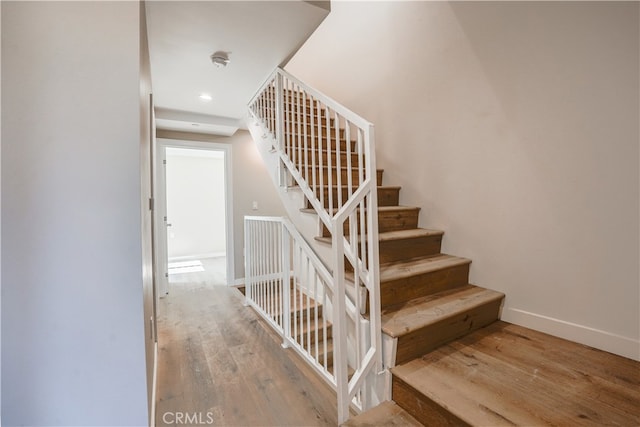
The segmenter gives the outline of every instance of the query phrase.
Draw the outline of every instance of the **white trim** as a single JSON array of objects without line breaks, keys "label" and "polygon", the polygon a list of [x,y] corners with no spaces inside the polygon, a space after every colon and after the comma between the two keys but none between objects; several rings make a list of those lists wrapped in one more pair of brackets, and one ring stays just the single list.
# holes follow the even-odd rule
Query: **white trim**
[{"label": "white trim", "polygon": [[632,338],[626,337],[613,333],[566,321],[514,308],[508,308],[503,310],[501,318],[504,321],[537,330],[542,332],[609,352],[635,360],[640,361],[640,341]]},{"label": "white trim", "polygon": [[154,353],[155,351],[152,385],[152,393],[151,412],[149,422],[150,427],[156,427],[155,416],[156,411],[157,387],[157,381],[158,359],[158,344],[157,340],[154,344]]},{"label": "white trim", "polygon": [[[224,151],[225,155],[225,181],[226,187],[225,191],[226,201],[226,243],[227,265],[226,280],[228,284],[235,281],[235,266],[234,237],[233,233],[234,227],[233,194],[232,169],[232,145],[227,143],[210,142],[183,140],[164,138],[157,138],[158,146],[163,150],[168,147],[197,149],[202,150],[211,150]],[[166,193],[166,187],[158,190]]]},{"label": "white trim", "polygon": [[[1,302],[2,286],[1,279],[2,275],[1,274],[2,254],[0,248],[0,368],[1,366],[1,353],[2,355],[1,346],[2,341],[1,336],[1,329],[2,331],[1,322],[1,306],[2,306]],[[0,202],[0,242],[2,241],[1,236],[2,235],[1,230],[1,213],[2,211]],[[0,427],[2,424],[2,406],[0,403]],[[1,140],[1,136],[2,132],[0,131],[0,154],[2,145]],[[1,387],[0,388],[0,402],[2,402],[2,398]],[[0,384],[2,384],[1,377],[1,368],[0,371]],[[0,86],[0,100],[1,98],[1,84]],[[2,117],[1,112],[1,105],[0,108],[0,117]],[[0,59],[0,70],[2,69]],[[0,12],[0,24],[1,22],[1,14]],[[0,129],[1,131],[1,119],[0,121]],[[1,153],[0,155],[0,165],[1,163]],[[1,193],[0,195],[0,200],[1,202]],[[1,12],[1,6],[0,9]],[[1,184],[0,187],[1,190]]]},{"label": "white trim", "polygon": [[168,289],[167,232],[164,219],[166,212],[166,169],[164,164],[164,160],[166,156],[165,147],[159,145],[157,137],[153,141],[155,148],[155,155],[153,159],[154,205],[153,216],[154,214],[154,239],[155,269],[154,274],[156,278],[156,305],[159,299],[167,295]]}]

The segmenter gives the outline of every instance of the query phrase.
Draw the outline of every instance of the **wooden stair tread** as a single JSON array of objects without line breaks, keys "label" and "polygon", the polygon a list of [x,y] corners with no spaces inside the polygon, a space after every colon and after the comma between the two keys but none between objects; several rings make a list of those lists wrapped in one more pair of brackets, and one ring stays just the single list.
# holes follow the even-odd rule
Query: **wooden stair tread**
[{"label": "wooden stair tread", "polygon": [[[380,189],[401,189],[401,186],[385,185],[378,185],[377,188]],[[348,188],[348,185],[343,185],[341,186],[344,190]],[[331,188],[335,189],[338,187],[335,183],[331,187]],[[323,186],[324,189],[328,188],[328,184],[327,186],[326,182]],[[376,169],[379,171],[383,171],[383,169]],[[351,187],[357,187],[355,185]],[[320,187],[319,183],[317,186]],[[355,190],[357,188],[354,188],[354,192]]]},{"label": "wooden stair tread", "polygon": [[[326,351],[328,366],[333,366],[333,339],[329,337],[326,341],[327,346]],[[320,340],[317,351],[317,355],[321,364],[323,363],[324,355],[325,355],[324,342]],[[313,342],[310,348],[309,352],[314,359],[316,356],[316,346]]]},{"label": "wooden stair tread", "polygon": [[[401,240],[419,237],[425,237],[444,234],[444,232],[440,230],[427,229],[421,228],[416,228],[414,229],[402,230],[382,232],[378,233],[379,242],[387,242],[397,240]],[[328,237],[316,236],[315,239],[320,242],[330,244],[332,243],[332,238]]]},{"label": "wooden stair tread", "polygon": [[[303,318],[301,323],[299,317],[296,322],[291,321],[290,328],[292,335],[296,341],[300,341],[301,336],[305,343],[310,339],[312,344],[314,344],[316,340],[316,335],[318,335],[318,339],[321,343],[324,336],[325,330],[323,326],[323,318],[319,316],[317,328],[314,321],[309,321],[305,318]],[[332,327],[332,323],[326,318],[326,329],[327,339],[332,338],[333,334]]]},{"label": "wooden stair tread", "polygon": [[384,242],[396,240],[402,240],[410,238],[433,236],[434,235],[442,235],[445,233],[440,230],[427,229],[423,228],[416,228],[414,229],[402,230],[383,232],[379,233],[379,241]]},{"label": "wooden stair tread", "polygon": [[[518,326],[499,321],[409,362],[391,369],[394,377],[393,398],[421,421],[444,418],[457,424],[490,426],[513,425],[640,425],[640,372],[638,362]],[[400,402],[410,393],[421,398],[420,403]]]},{"label": "wooden stair tread", "polygon": [[[321,308],[322,304],[316,301],[311,297],[303,292],[301,292],[297,287],[289,290],[291,304],[290,305],[292,311],[295,303],[298,310],[316,307]],[[271,301],[278,301],[280,298],[281,289],[276,289],[268,293],[267,298]],[[278,308],[276,305],[276,309]]]},{"label": "wooden stair tread", "polygon": [[[422,208],[417,207],[407,206],[378,206],[378,212],[383,212],[388,213],[386,212],[407,211],[418,211]],[[315,209],[311,208],[301,208],[300,211],[304,213],[315,213]],[[359,208],[355,210],[359,212]]]},{"label": "wooden stair tread", "polygon": [[[349,170],[347,166],[342,166],[339,168],[343,171]],[[330,169],[334,170],[338,169],[336,165],[337,164],[332,164]],[[384,172],[384,169],[379,168],[375,170],[379,173]],[[328,165],[326,163],[322,165],[323,170],[324,169],[328,169]],[[351,168],[354,173],[358,172],[359,171],[355,168]],[[324,187],[328,187],[328,183],[325,183]],[[316,169],[317,169],[321,166],[317,165],[316,165]],[[311,169],[311,165],[309,165],[309,169]],[[332,185],[333,188],[336,185]]]},{"label": "wooden stair tread", "polygon": [[403,211],[407,211],[411,210],[416,211],[420,211],[421,209],[420,207],[410,206],[404,206],[401,205],[397,206],[379,206],[378,209],[379,212],[384,212]]},{"label": "wooden stair tread", "polygon": [[377,427],[381,426],[398,427],[417,427],[423,425],[402,408],[392,401],[386,401],[377,406],[350,419],[341,425],[344,427]]},{"label": "wooden stair tread", "polygon": [[380,266],[380,282],[396,280],[413,276],[417,274],[424,274],[439,270],[471,263],[470,259],[463,258],[445,254],[440,254],[431,256],[416,258],[405,261],[400,261],[384,264]]},{"label": "wooden stair tread", "polygon": [[435,324],[445,319],[450,318],[492,301],[502,300],[504,294],[472,285],[468,285],[419,298],[413,299],[405,303],[392,306],[382,309],[382,331],[392,337],[398,337],[412,332],[427,326]]},{"label": "wooden stair tread", "polygon": [[[333,346],[333,338],[327,338],[327,364],[326,369],[331,373],[333,373],[334,360],[333,355],[334,351]],[[320,365],[324,367],[324,347],[321,341],[318,351],[318,358],[316,359],[315,343],[312,345],[309,351],[311,357],[315,359]],[[348,365],[348,377],[350,380],[355,373],[355,369]]]}]

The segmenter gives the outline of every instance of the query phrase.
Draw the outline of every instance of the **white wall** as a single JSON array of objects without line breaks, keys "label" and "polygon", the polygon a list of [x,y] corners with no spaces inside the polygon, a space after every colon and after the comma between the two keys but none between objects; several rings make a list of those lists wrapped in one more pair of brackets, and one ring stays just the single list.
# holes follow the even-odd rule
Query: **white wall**
[{"label": "white wall", "polygon": [[[192,141],[199,141],[232,144],[233,149],[232,162],[232,169],[233,225],[235,280],[241,282],[244,277],[244,215],[287,216],[285,211],[250,134],[246,131],[240,130],[230,137],[224,137],[192,133],[158,130],[157,137],[162,138]],[[252,210],[253,201],[258,202],[258,210]]]},{"label": "white wall", "polygon": [[149,420],[154,420],[155,396],[154,386],[155,382],[157,347],[155,289],[153,253],[153,212],[149,200],[154,198],[152,182],[151,161],[154,155],[152,142],[153,138],[151,126],[152,121],[151,76],[145,9],[147,3],[143,1],[139,1],[139,26],[138,30],[139,38],[139,127],[138,143],[139,149],[138,173],[140,185],[139,207],[141,226],[140,243],[141,247],[142,269],[143,317],[145,354],[146,360],[147,402]]},{"label": "white wall", "polygon": [[140,34],[139,2],[2,2],[2,297],[2,425],[148,425],[143,302],[141,236],[141,139]]},{"label": "white wall", "polygon": [[[225,253],[226,245],[224,158],[223,152],[212,152],[201,150],[187,150],[168,147],[166,171],[168,220],[172,225],[168,230],[168,258],[200,256]],[[221,154],[216,157],[205,156],[201,154]]]},{"label": "white wall", "polygon": [[[2,267],[1,243],[0,246],[0,425],[2,425],[2,386],[1,388],[2,380],[2,368],[1,370],[2,362],[2,322],[2,301],[1,297],[2,293]],[[1,196],[2,180],[1,156],[2,148],[2,130],[1,119],[0,122],[0,243],[2,240],[1,226],[2,222]],[[2,77],[1,45],[0,47],[0,81],[1,83]],[[2,33],[2,24],[1,26],[2,18],[2,8],[0,5],[0,36]],[[0,101],[2,98],[2,93],[1,89],[2,85],[0,84]],[[0,103],[0,118],[2,115],[1,101]]]},{"label": "white wall", "polygon": [[443,251],[472,258],[471,281],[507,293],[502,318],[629,357],[640,358],[639,279],[639,254],[638,3],[520,2],[334,2],[331,13],[286,69],[376,124],[378,164],[385,169],[385,183],[402,185],[401,203],[422,206],[420,225],[446,230]]}]

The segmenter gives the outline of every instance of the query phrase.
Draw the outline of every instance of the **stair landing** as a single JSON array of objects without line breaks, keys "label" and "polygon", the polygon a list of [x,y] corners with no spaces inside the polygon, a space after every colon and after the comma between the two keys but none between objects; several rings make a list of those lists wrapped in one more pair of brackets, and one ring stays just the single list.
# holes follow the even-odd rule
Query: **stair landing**
[{"label": "stair landing", "polygon": [[393,400],[424,424],[441,426],[454,425],[495,426],[510,425],[536,425],[599,426],[603,425],[640,426],[640,363],[618,356],[518,326],[499,321],[462,338],[451,342],[421,357],[392,369],[393,377]]}]

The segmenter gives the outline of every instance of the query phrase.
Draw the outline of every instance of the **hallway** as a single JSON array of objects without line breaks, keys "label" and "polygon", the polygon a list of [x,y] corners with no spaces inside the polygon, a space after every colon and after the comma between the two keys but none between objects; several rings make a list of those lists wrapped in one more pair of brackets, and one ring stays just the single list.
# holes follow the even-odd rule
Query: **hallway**
[{"label": "hallway", "polygon": [[228,287],[176,286],[170,285],[169,295],[161,299],[158,309],[158,372],[156,426],[175,425],[259,426],[314,426],[337,425],[335,395],[328,386],[298,359],[291,349],[283,350],[278,337],[251,309],[242,305],[243,297],[237,289]]}]

